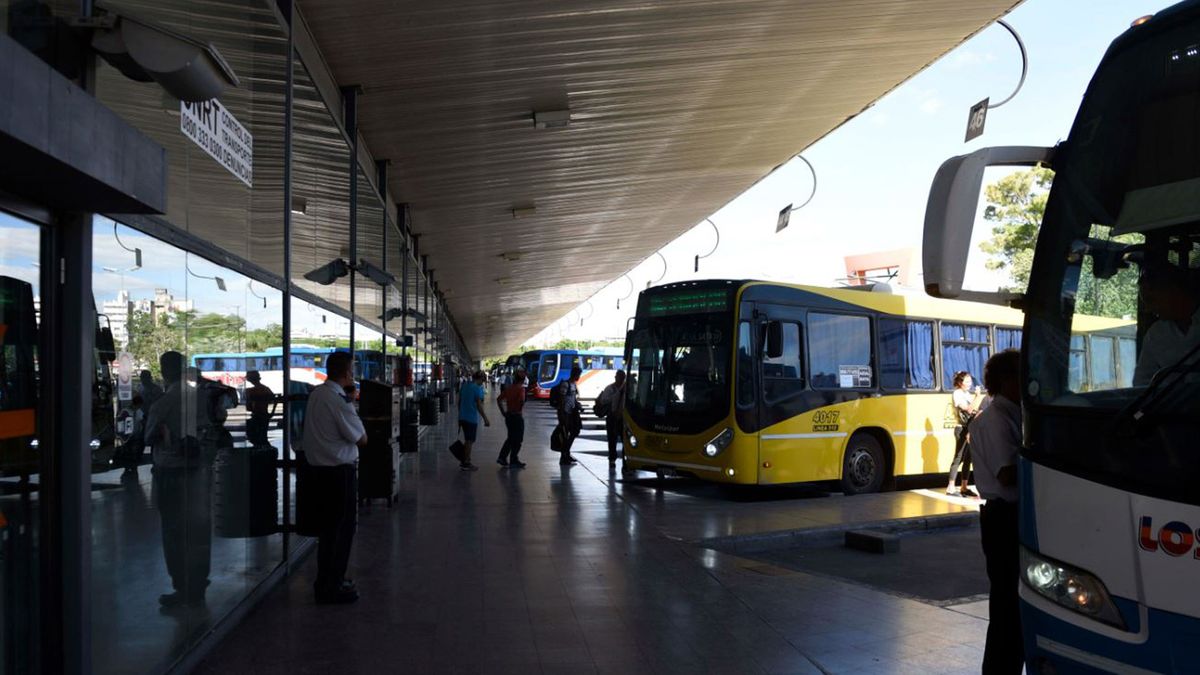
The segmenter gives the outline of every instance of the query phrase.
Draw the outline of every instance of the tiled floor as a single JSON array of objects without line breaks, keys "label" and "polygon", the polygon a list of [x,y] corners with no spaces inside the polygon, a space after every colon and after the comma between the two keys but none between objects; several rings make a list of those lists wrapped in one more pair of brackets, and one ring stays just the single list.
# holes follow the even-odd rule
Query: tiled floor
[{"label": "tiled floor", "polygon": [[492,462],[504,434],[499,425],[483,430],[476,451],[477,473],[461,473],[444,448],[450,440],[449,424],[424,437],[422,453],[405,459],[401,502],[389,509],[379,503],[362,511],[350,572],[364,595],[355,606],[315,606],[311,598],[315,558],[267,599],[201,667],[201,672],[316,673],[396,672],[419,673],[976,673],[987,622],[966,612],[944,609],[859,586],[750,561],[697,546],[694,541],[710,537],[963,510],[963,504],[908,492],[850,498],[786,495],[770,500],[682,484],[656,490],[649,481],[624,484],[608,469],[601,435],[587,431],[575,448],[581,464],[562,470],[547,447],[550,413],[542,406],[527,412],[526,470],[502,469]]}]

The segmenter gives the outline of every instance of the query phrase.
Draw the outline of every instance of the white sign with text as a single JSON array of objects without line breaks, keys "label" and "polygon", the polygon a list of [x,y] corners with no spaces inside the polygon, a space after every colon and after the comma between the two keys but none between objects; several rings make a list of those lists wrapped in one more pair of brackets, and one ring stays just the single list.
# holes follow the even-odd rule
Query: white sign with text
[{"label": "white sign with text", "polygon": [[203,149],[232,174],[248,186],[252,187],[253,169],[253,141],[250,133],[217,99],[196,103],[181,101],[180,106],[181,118],[180,131]]}]

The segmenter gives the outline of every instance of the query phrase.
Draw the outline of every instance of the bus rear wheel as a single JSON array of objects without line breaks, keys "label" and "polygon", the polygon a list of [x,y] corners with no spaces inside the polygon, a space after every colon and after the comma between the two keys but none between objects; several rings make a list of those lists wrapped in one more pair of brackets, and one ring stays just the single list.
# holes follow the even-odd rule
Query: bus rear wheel
[{"label": "bus rear wheel", "polygon": [[883,450],[877,439],[867,433],[859,433],[852,436],[847,446],[844,457],[841,484],[844,495],[878,492],[886,477],[886,464]]}]

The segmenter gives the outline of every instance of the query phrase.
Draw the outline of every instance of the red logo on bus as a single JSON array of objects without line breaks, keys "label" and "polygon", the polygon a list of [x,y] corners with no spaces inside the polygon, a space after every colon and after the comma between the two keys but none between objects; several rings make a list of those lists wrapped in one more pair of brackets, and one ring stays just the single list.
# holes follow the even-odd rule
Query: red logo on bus
[{"label": "red logo on bus", "polygon": [[[1154,552],[1160,550],[1173,557],[1179,557],[1193,551],[1194,546],[1200,539],[1200,531],[1193,532],[1192,528],[1187,524],[1180,521],[1170,521],[1156,531],[1151,516],[1141,516],[1138,541],[1140,549],[1150,552]],[[1195,559],[1200,559],[1200,546],[1192,552]]]}]

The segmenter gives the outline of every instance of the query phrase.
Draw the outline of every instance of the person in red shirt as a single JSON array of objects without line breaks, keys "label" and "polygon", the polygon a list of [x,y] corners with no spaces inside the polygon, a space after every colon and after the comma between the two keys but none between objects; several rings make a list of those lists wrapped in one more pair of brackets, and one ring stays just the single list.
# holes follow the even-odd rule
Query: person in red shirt
[{"label": "person in red shirt", "polygon": [[523,468],[527,465],[519,460],[518,456],[523,440],[524,430],[523,407],[526,395],[525,380],[526,373],[524,367],[518,367],[515,373],[512,384],[504,388],[496,400],[504,418],[507,432],[507,436],[497,459],[498,464],[515,468]]}]

